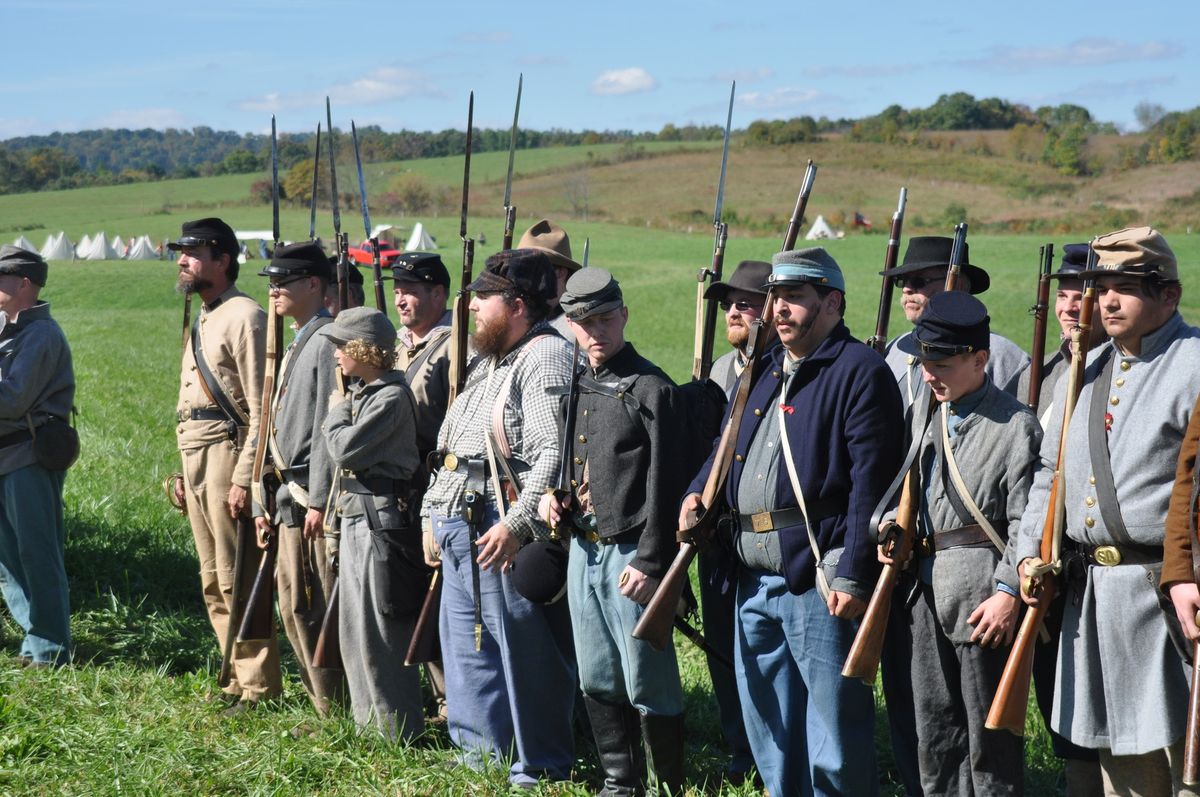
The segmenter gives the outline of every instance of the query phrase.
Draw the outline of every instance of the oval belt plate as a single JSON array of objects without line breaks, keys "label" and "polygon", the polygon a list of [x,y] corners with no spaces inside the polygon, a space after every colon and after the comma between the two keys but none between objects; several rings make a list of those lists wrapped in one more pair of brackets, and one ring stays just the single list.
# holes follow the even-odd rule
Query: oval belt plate
[{"label": "oval belt plate", "polygon": [[1093,556],[1098,565],[1109,567],[1115,566],[1120,564],[1122,560],[1122,556],[1119,550],[1113,546],[1099,546],[1094,551]]},{"label": "oval belt plate", "polygon": [[457,471],[458,459],[456,455],[452,453],[447,453],[443,459],[443,465],[446,470],[453,471]]}]

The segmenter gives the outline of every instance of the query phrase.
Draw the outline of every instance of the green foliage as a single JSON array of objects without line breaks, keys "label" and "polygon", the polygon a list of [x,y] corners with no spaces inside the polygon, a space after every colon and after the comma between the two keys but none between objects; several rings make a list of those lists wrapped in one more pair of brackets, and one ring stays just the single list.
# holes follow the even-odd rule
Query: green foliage
[{"label": "green foliage", "polygon": [[812,117],[804,116],[785,120],[753,121],[746,130],[745,139],[749,145],[770,145],[775,146],[820,140],[817,122]]},{"label": "green foliage", "polygon": [[1061,174],[1071,176],[1085,175],[1090,171],[1085,152],[1087,137],[1085,125],[1081,123],[1074,123],[1061,128],[1053,127],[1047,131],[1042,158],[1043,162],[1054,167]]},{"label": "green foliage", "polygon": [[1165,114],[1148,132],[1148,138],[1151,143],[1148,152],[1150,161],[1165,163],[1171,163],[1194,159],[1200,151],[1200,106],[1190,111]]}]

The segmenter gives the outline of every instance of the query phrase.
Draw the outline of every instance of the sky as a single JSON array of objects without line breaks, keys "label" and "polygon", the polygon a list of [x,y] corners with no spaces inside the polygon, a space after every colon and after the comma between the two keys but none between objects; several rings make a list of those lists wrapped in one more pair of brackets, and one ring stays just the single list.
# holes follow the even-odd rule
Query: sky
[{"label": "sky", "polygon": [[660,0],[583,2],[377,2],[373,0],[215,0],[187,4],[174,0],[0,0],[6,36],[0,83],[0,138],[100,128],[208,128],[267,133],[273,112],[282,132],[309,132],[324,118],[324,97],[331,97],[336,127],[378,125],[386,130],[463,128],[469,91],[475,91],[475,126],[508,128],[519,74],[525,76],[520,126],[536,129],[659,130],[666,124],[723,124],[731,81],[737,80],[734,125],[802,115],[855,118],[877,113],[890,104],[921,108],[956,90],[1036,106],[1076,103],[1125,130],[1138,130],[1133,108],[1143,101],[1182,111],[1200,105],[1199,3],[1194,0],[987,2],[730,2]]}]

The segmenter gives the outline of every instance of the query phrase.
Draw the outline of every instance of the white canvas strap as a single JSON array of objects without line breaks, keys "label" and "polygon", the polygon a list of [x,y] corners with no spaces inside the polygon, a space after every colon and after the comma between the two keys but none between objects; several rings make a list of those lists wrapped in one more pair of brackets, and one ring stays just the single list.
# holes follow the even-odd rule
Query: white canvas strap
[{"label": "white canvas strap", "polygon": [[941,421],[940,428],[943,452],[951,480],[956,491],[974,520],[978,523],[997,550],[1003,555],[1005,548],[1005,544],[988,520],[983,514],[971,495],[965,484],[953,453],[948,434],[948,418],[949,412],[948,405],[944,403],[941,406]]},{"label": "white canvas strap", "polygon": [[778,410],[779,416],[780,442],[790,482],[797,499],[804,521],[809,543],[815,558],[816,586],[823,600],[828,601],[830,590],[828,581],[821,567],[822,554],[809,521],[804,493],[801,487],[794,461],[786,426],[787,406],[784,400],[787,392],[787,386],[790,382],[790,377],[781,392]]}]

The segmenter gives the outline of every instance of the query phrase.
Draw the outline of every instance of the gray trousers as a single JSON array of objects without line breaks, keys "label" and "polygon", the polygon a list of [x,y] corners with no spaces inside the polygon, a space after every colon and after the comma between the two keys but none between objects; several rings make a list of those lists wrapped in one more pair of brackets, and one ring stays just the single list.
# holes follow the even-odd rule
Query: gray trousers
[{"label": "gray trousers", "polygon": [[973,644],[953,644],[937,619],[931,586],[922,585],[918,599],[909,611],[912,645],[912,686],[918,742],[918,761],[923,789],[926,795],[958,795],[962,797],[1022,794],[1023,790],[1023,739],[1010,733],[985,730],[984,723],[1009,652],[1009,647],[992,649]]},{"label": "gray trousers", "polygon": [[[366,727],[373,722],[389,738],[411,739],[424,731],[423,705],[418,667],[404,665],[403,661],[414,629],[416,617],[400,619],[379,614],[373,594],[373,581],[371,575],[371,533],[365,515],[342,517],[341,526],[339,581],[339,599],[340,649],[350,694],[351,711],[359,727]],[[399,517],[384,509],[380,513],[383,524],[398,525]]]}]

